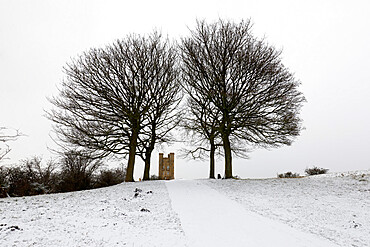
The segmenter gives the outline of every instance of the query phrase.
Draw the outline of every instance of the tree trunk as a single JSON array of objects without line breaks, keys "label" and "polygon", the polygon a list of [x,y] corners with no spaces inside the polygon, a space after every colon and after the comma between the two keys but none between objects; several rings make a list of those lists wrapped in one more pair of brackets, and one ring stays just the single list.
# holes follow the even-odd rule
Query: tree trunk
[{"label": "tree trunk", "polygon": [[136,154],[137,140],[138,136],[138,132],[137,130],[133,130],[133,131],[130,142],[129,156],[126,175],[125,182],[134,182],[134,178],[133,177],[135,161]]},{"label": "tree trunk", "polygon": [[151,160],[151,156],[153,149],[148,149],[145,155],[145,164],[144,171],[143,180],[150,180],[150,172]]},{"label": "tree trunk", "polygon": [[154,123],[152,126],[152,130],[150,144],[146,149],[145,158],[145,164],[144,171],[143,180],[150,180],[150,173],[151,159],[151,155],[154,149],[156,141],[156,136],[155,129],[156,131],[156,126]]},{"label": "tree trunk", "polygon": [[223,138],[223,144],[225,156],[225,177],[226,179],[231,178],[233,178],[232,173],[232,157],[231,148],[230,144],[229,137],[228,135],[224,135]]},{"label": "tree trunk", "polygon": [[209,178],[211,179],[215,179],[215,148],[216,150],[215,145],[213,140],[211,140],[210,146],[211,144],[210,156],[210,173]]}]

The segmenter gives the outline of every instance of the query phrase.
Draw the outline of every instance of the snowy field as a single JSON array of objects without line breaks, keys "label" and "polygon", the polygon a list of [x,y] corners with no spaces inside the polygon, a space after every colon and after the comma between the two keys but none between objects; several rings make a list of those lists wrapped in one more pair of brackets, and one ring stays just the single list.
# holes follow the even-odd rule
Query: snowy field
[{"label": "snowy field", "polygon": [[288,246],[370,246],[370,170],[353,173],[331,174],[295,179],[198,180],[178,180],[167,182],[159,181],[128,183],[100,189],[68,193],[16,198],[0,198],[0,246],[151,246],[224,246],[226,240],[232,246],[259,246]]},{"label": "snowy field", "polygon": [[63,247],[76,246],[108,246],[185,246],[185,238],[179,220],[171,207],[169,196],[164,182],[156,181],[146,183],[142,182],[122,184],[106,188],[68,193],[27,197],[0,199],[0,246],[43,246],[48,247],[59,246]]},{"label": "snowy field", "polygon": [[370,246],[370,170],[366,171],[350,172],[343,173],[320,175],[302,178],[291,179],[271,179],[257,180],[207,181],[206,184],[241,204],[249,211],[255,212],[266,217],[277,220],[291,226],[296,229],[300,229],[328,239],[340,246]]}]

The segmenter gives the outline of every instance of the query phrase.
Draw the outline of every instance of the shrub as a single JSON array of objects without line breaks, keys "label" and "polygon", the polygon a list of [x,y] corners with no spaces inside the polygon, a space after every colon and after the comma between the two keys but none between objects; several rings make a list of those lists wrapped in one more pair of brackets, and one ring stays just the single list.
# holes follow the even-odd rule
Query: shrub
[{"label": "shrub", "polygon": [[305,173],[309,176],[313,175],[326,174],[329,170],[330,169],[320,168],[315,166],[311,168],[306,168],[305,171]]},{"label": "shrub", "polygon": [[7,169],[4,167],[0,166],[0,186],[5,185],[6,183],[7,173]]},{"label": "shrub", "polygon": [[54,190],[53,172],[56,166],[55,162],[51,160],[44,167],[42,164],[42,158],[35,156],[35,157],[21,161],[22,164],[7,168],[2,168],[0,172],[0,179],[2,191],[1,196],[3,196],[7,193],[11,196],[25,196],[43,194],[55,191]]},{"label": "shrub", "polygon": [[8,194],[11,196],[26,196],[31,195],[31,190],[32,186],[31,185],[32,181],[32,177],[30,176],[29,172],[25,170],[23,166],[19,166],[17,167],[13,167],[9,168],[8,173],[8,179],[7,177],[8,183]]},{"label": "shrub", "polygon": [[95,187],[97,188],[110,186],[118,184],[124,182],[126,171],[119,168],[115,168],[117,169],[113,169],[109,170],[107,169],[100,171],[100,174],[95,177]]},{"label": "shrub", "polygon": [[0,198],[8,197],[8,193],[7,193],[9,185],[8,187],[8,184],[7,178],[8,176],[8,169],[0,166]]},{"label": "shrub", "polygon": [[114,185],[124,181],[126,170],[118,168],[101,170],[97,175],[97,171],[102,165],[101,160],[92,159],[78,152],[68,152],[63,155],[60,161],[59,171],[57,163],[52,160],[48,161],[46,164],[42,164],[42,158],[36,156],[32,158],[24,160],[19,164],[8,168],[0,167],[0,197],[15,196],[26,196],[50,193],[65,192],[82,190],[108,186]]},{"label": "shrub", "polygon": [[278,174],[277,177],[280,178],[296,178],[300,177],[300,174],[299,173],[285,172],[287,173]]},{"label": "shrub", "polygon": [[81,152],[75,151],[70,151],[63,154],[61,161],[61,172],[59,175],[60,180],[57,186],[57,190],[60,192],[65,192],[82,190],[94,188],[93,181],[93,174],[98,168],[102,166],[101,160],[97,160],[82,154]]},{"label": "shrub", "polygon": [[31,194],[35,195],[36,194],[43,194],[51,192],[55,192],[55,179],[54,172],[57,167],[57,163],[53,160],[49,160],[44,166],[42,163],[42,158],[37,156],[33,157],[33,158],[22,161],[24,168],[31,183]]}]

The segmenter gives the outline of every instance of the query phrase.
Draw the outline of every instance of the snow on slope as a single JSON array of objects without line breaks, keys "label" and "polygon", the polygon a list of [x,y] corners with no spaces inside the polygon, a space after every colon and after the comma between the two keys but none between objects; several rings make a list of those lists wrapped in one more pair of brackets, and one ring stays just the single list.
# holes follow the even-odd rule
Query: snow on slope
[{"label": "snow on slope", "polygon": [[189,181],[171,181],[166,184],[169,190],[174,210],[178,213],[186,236],[188,240],[189,246],[199,247],[208,246],[245,246],[268,247],[274,246],[289,247],[333,247],[338,246],[330,241],[313,234],[306,233],[282,223],[260,215],[245,209],[239,204],[207,186],[200,181],[188,180]]},{"label": "snow on slope", "polygon": [[294,228],[303,230],[326,238],[342,246],[366,247],[370,245],[370,171],[364,171],[360,172],[351,172],[322,175],[293,179],[272,179],[250,180],[204,180],[206,184],[241,204],[248,210],[269,218],[274,219],[287,224]]},{"label": "snow on slope", "polygon": [[[218,220],[223,211],[218,206],[219,200],[212,200],[208,197],[218,197],[220,193],[231,200],[226,202],[220,204],[234,209],[235,225],[225,225],[225,230],[238,232],[237,227],[245,221],[251,221],[253,225],[245,225],[256,231],[266,225],[266,230],[263,234],[264,238],[272,238],[276,232],[269,231],[277,221],[280,225],[279,229],[294,229],[290,233],[299,239],[303,231],[314,237],[325,238],[330,242],[343,246],[370,247],[370,172],[323,175],[297,179],[216,180],[196,180],[181,184],[182,180],[167,182],[159,181],[127,183],[100,189],[85,191],[28,197],[0,199],[0,247],[15,246],[174,246],[193,246],[188,241],[193,231],[198,229],[198,235],[224,226]],[[166,185],[170,186],[178,184],[185,192],[184,196],[195,196],[200,199],[191,202],[204,210],[214,205],[207,214],[201,214],[205,223],[201,229],[199,224],[189,229],[182,213],[176,213],[176,200],[172,194],[173,206]],[[276,237],[275,246],[287,246],[284,241]],[[196,222],[194,211],[185,211],[192,221]],[[241,235],[236,234],[233,240],[234,246],[240,246],[238,240]],[[258,239],[249,239],[250,243],[258,243]],[[210,242],[216,240],[218,236],[210,237]],[[215,241],[212,247],[222,243]],[[261,233],[254,236],[261,238]],[[239,217],[242,213],[248,215]],[[261,246],[252,244],[250,246]]]},{"label": "snow on slope", "polygon": [[[185,246],[184,236],[178,219],[171,206],[167,190],[163,182],[159,181],[132,183],[122,184],[107,188],[85,191],[28,197],[0,199],[0,247],[15,246],[43,246],[47,247],[58,246],[139,246]],[[137,193],[135,198],[136,187],[143,191]]]}]

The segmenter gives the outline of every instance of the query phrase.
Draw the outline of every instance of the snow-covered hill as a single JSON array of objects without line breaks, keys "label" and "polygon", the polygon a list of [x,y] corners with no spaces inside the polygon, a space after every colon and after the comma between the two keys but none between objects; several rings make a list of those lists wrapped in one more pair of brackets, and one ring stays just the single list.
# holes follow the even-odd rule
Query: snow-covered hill
[{"label": "snow-covered hill", "polygon": [[185,246],[185,238],[178,218],[172,209],[165,183],[160,181],[128,183],[100,189],[67,193],[17,198],[10,198],[0,199],[0,246],[43,246],[48,247],[59,246],[63,247],[78,246],[162,246]]},{"label": "snow-covered hill", "polygon": [[[314,239],[322,239],[324,243],[341,246],[370,246],[370,171],[323,175],[294,179],[201,180],[165,182],[161,181],[126,183],[106,188],[86,191],[29,197],[0,199],[0,246],[196,246],[198,237],[205,241],[212,236],[206,234],[205,227],[210,231],[225,228],[224,232],[225,236],[233,236],[233,246],[243,246],[242,241],[247,240],[251,243],[259,243],[261,239],[275,238],[281,234],[287,234],[293,239],[304,239],[303,246],[316,246],[309,243],[319,243]],[[223,212],[221,205],[230,213],[229,217],[235,219],[229,223],[210,219],[220,219]],[[263,236],[252,234],[243,228],[253,229],[259,227],[264,230]],[[275,246],[287,246],[295,241],[276,240]],[[209,208],[209,213],[197,214],[190,210]],[[210,241],[211,246],[220,246],[217,241]],[[201,229],[200,222],[211,222]],[[244,222],[236,219],[247,219],[252,222]],[[238,227],[242,229],[240,233],[236,231]]]},{"label": "snow-covered hill", "polygon": [[255,212],[263,216],[282,222],[294,228],[303,230],[325,238],[341,246],[370,246],[370,170],[363,171],[336,173],[306,177],[302,178],[251,180],[214,181],[210,180],[205,183],[230,198],[242,204],[247,211]]}]

